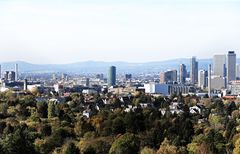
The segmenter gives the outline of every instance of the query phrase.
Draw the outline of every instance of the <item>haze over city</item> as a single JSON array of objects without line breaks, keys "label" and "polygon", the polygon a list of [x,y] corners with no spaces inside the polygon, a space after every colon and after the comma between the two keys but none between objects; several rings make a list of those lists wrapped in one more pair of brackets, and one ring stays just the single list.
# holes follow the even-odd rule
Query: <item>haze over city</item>
[{"label": "haze over city", "polygon": [[91,60],[104,61],[119,61],[136,62],[159,61],[170,59],[196,56],[199,58],[208,58],[215,54],[224,54],[230,50],[239,51],[240,28],[240,2],[236,0],[185,0],[181,1],[175,0],[153,0],[111,1],[107,0],[99,1],[95,0],[83,1],[68,1],[64,0],[60,1],[56,0],[49,1],[45,0],[38,1],[22,0],[1,0],[0,3],[0,62],[22,60],[33,63],[42,64],[49,63],[68,63]]},{"label": "haze over city", "polygon": [[68,0],[0,0],[0,154],[240,154],[240,41],[240,0]]}]

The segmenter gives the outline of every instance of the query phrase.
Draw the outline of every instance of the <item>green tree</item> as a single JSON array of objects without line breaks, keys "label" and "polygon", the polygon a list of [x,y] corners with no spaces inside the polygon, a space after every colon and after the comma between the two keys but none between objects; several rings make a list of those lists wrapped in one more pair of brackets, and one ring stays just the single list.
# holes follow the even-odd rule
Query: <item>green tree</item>
[{"label": "green tree", "polygon": [[78,148],[77,149],[76,145],[71,141],[67,143],[64,147],[62,151],[62,154],[80,154],[80,152]]},{"label": "green tree", "polygon": [[113,102],[114,107],[119,108],[121,107],[121,100],[120,102],[119,98],[114,98],[112,104]]},{"label": "green tree", "polygon": [[124,120],[126,127],[126,131],[128,132],[135,133],[140,132],[145,130],[144,116],[141,109],[137,110],[136,108],[135,112],[131,111],[126,114],[124,118]]},{"label": "green tree", "polygon": [[56,116],[56,106],[55,108],[56,104],[57,103],[50,101],[48,103],[48,118],[51,118]]},{"label": "green tree", "polygon": [[7,103],[1,103],[0,105],[0,109],[1,115],[2,113],[5,117],[7,115],[7,111],[8,107],[9,107]]},{"label": "green tree", "polygon": [[113,143],[109,152],[109,154],[138,154],[139,150],[140,143],[139,139],[136,135],[129,133],[127,133],[123,135],[116,139]]},{"label": "green tree", "polygon": [[85,133],[90,131],[94,131],[94,128],[89,121],[89,120],[84,117],[82,117],[75,123],[74,130],[75,134],[79,137],[82,137]]},{"label": "green tree", "polygon": [[36,106],[37,104],[37,116],[41,118],[47,118],[48,114],[48,106],[46,102],[37,102]]},{"label": "green tree", "polygon": [[60,147],[63,145],[65,139],[68,138],[72,137],[70,133],[69,135],[69,132],[66,132],[68,131],[62,128],[60,128],[56,130],[52,133],[52,135],[45,139],[44,143],[39,145],[36,147],[40,153],[48,153],[52,152],[55,148]]},{"label": "green tree", "polygon": [[113,128],[113,133],[117,134],[121,134],[125,133],[125,127],[123,118],[119,117],[118,117],[113,120],[112,130]]},{"label": "green tree", "polygon": [[82,152],[84,154],[96,154],[96,150],[90,145],[86,147]]},{"label": "green tree", "polygon": [[34,150],[33,140],[30,135],[28,131],[28,130],[25,125],[18,126],[14,132],[14,133],[9,134],[1,141],[2,149],[3,153],[8,154],[32,154],[36,153],[35,148]]}]

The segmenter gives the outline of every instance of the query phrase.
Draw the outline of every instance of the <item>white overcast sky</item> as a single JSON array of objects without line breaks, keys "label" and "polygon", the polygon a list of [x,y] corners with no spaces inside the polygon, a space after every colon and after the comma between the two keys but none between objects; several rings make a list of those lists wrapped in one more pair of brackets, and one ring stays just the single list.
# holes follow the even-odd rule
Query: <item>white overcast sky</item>
[{"label": "white overcast sky", "polygon": [[0,0],[0,62],[9,61],[22,60],[34,63],[67,63],[90,60],[107,61],[119,61],[138,62],[157,61],[178,58],[197,56],[197,58],[208,58],[215,54],[221,54],[225,53],[229,50],[234,50],[240,55],[240,0]]}]

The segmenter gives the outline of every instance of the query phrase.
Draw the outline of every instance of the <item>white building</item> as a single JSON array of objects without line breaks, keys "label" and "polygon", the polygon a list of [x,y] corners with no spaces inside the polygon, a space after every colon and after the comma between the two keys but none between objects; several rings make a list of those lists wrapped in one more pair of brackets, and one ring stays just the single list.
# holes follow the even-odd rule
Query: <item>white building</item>
[{"label": "white building", "polygon": [[226,55],[214,55],[213,60],[213,75],[225,77],[226,75]]},{"label": "white building", "polygon": [[228,90],[232,92],[230,93],[233,95],[239,95],[240,93],[240,81],[238,80],[234,81],[231,81],[229,85],[228,86]]},{"label": "white building", "polygon": [[27,85],[27,90],[31,92],[33,92],[42,88],[43,88],[43,85],[39,84],[35,84],[33,85]]},{"label": "white building", "polygon": [[183,94],[188,94],[190,92],[194,92],[194,88],[191,86],[184,85],[180,84],[162,84],[151,83],[147,84],[144,84],[145,91],[146,93],[155,94],[161,94],[167,96],[169,95],[182,93]]},{"label": "white building", "polygon": [[148,84],[144,84],[145,92],[146,93],[155,94],[159,94],[168,95],[169,93],[168,91],[169,87],[168,89],[168,84],[162,84],[150,83]]},{"label": "white building", "polygon": [[225,77],[217,76],[211,76],[211,90],[219,90],[227,88],[226,87],[226,78]]},{"label": "white building", "polygon": [[207,84],[207,71],[205,70],[199,70],[198,79],[198,87],[202,88],[202,89],[206,88]]},{"label": "white building", "polygon": [[239,80],[240,80],[240,64],[237,64],[236,67],[236,79]]},{"label": "white building", "polygon": [[56,92],[59,93],[63,93],[64,91],[64,86],[61,84],[55,84],[53,87]]},{"label": "white building", "polygon": [[84,94],[96,94],[98,92],[96,90],[92,89],[85,89],[81,92]]}]

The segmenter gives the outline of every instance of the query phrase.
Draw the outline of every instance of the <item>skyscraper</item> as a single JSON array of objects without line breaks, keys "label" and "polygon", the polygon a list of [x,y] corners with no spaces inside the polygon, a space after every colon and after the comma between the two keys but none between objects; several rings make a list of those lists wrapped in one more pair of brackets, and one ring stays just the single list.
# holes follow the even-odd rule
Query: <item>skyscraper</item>
[{"label": "skyscraper", "polygon": [[225,77],[226,75],[226,55],[214,55],[213,60],[213,74],[217,76]]},{"label": "skyscraper", "polygon": [[54,74],[56,73],[52,74],[52,80],[57,80],[56,74]]},{"label": "skyscraper", "polygon": [[207,85],[207,71],[205,70],[199,70],[198,79],[198,87],[202,88],[203,90]]},{"label": "skyscraper", "polygon": [[1,78],[1,74],[2,76],[1,71],[1,64],[0,67],[0,80]]},{"label": "skyscraper", "polygon": [[8,80],[11,81],[15,81],[16,77],[16,73],[14,71],[10,71],[8,74]]},{"label": "skyscraper", "polygon": [[27,79],[24,79],[24,87],[23,88],[25,92],[27,89],[28,83]]},{"label": "skyscraper", "polygon": [[4,80],[8,80],[9,72],[10,71],[5,71],[3,77],[4,75]]},{"label": "skyscraper", "polygon": [[111,86],[115,86],[116,84],[116,67],[115,66],[111,66],[109,69],[108,80],[108,85]]},{"label": "skyscraper", "polygon": [[196,84],[198,81],[198,62],[196,61],[196,57],[192,57],[191,59],[190,66],[190,76],[191,82],[192,84]]},{"label": "skyscraper", "polygon": [[237,64],[236,67],[236,79],[239,80],[240,78],[240,64]]},{"label": "skyscraper", "polygon": [[227,83],[229,83],[231,81],[236,79],[236,55],[234,51],[229,51],[227,57]]},{"label": "skyscraper", "polygon": [[67,77],[68,79],[67,74],[63,73],[62,73],[61,79],[64,80],[68,81],[67,80]]},{"label": "skyscraper", "polygon": [[186,81],[187,74],[186,65],[184,64],[180,64],[179,71],[179,82],[182,84],[184,84]]},{"label": "skyscraper", "polygon": [[88,87],[90,86],[90,79],[88,78],[86,78],[86,82],[85,86]]},{"label": "skyscraper", "polygon": [[125,74],[125,80],[131,80],[132,78],[132,74]]},{"label": "skyscraper", "polygon": [[19,80],[18,79],[18,64],[15,64],[15,81]]},{"label": "skyscraper", "polygon": [[170,71],[162,72],[160,75],[160,83],[164,83],[175,82],[177,81],[177,70],[168,70]]},{"label": "skyscraper", "polygon": [[211,64],[209,64],[208,67],[208,96],[211,97]]}]

